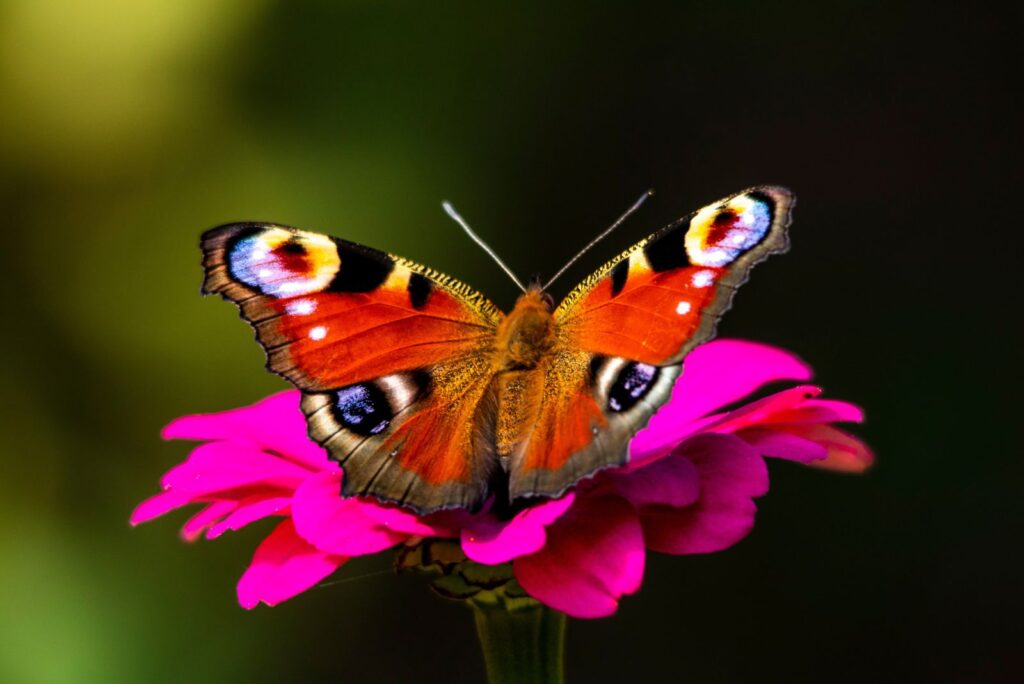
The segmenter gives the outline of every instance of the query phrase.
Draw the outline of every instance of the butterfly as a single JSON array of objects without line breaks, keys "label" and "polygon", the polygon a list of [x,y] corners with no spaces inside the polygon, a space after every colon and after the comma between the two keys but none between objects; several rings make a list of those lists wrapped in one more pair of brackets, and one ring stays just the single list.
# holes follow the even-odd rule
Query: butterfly
[{"label": "butterfly", "polygon": [[629,441],[668,398],[687,352],[714,335],[716,324],[754,264],[788,248],[787,233],[795,197],[785,188],[761,185],[715,202],[657,231],[600,267],[556,305],[544,286],[531,282],[507,315],[467,285],[421,264],[349,241],[283,225],[247,222],[222,225],[203,234],[204,294],[216,293],[236,303],[266,352],[268,368],[299,388],[310,434],[344,469],[342,496],[372,496],[425,514],[448,508],[480,509],[487,501],[525,502],[532,497],[556,497],[599,470],[627,463]]}]

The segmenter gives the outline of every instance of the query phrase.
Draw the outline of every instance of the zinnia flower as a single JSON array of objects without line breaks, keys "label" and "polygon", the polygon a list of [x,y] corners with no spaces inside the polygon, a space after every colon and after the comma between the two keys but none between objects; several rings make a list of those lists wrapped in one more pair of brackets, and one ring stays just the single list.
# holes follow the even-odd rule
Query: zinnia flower
[{"label": "zinnia flower", "polygon": [[204,441],[161,479],[163,491],[139,505],[130,518],[135,525],[191,503],[204,506],[181,528],[184,539],[214,538],[268,516],[281,520],[259,547],[237,586],[239,603],[247,608],[276,604],[314,586],[351,558],[432,538],[453,539],[467,558],[485,566],[510,563],[514,577],[529,596],[570,616],[589,618],[613,614],[621,597],[640,589],[647,550],[673,554],[709,553],[727,548],[746,536],[754,524],[756,498],[768,492],[767,456],[840,471],[861,472],[870,465],[874,457],[862,442],[831,424],[862,421],[861,409],[846,402],[817,399],[821,389],[804,383],[730,410],[724,410],[771,382],[807,382],[811,369],[787,351],[740,340],[717,340],[692,351],[671,398],[631,442],[629,464],[599,472],[556,500],[545,500],[503,518],[486,509],[478,513],[447,511],[424,516],[368,498],[341,498],[342,470],[309,437],[296,390],[281,392],[248,407],[176,419],[163,430],[164,438]]}]

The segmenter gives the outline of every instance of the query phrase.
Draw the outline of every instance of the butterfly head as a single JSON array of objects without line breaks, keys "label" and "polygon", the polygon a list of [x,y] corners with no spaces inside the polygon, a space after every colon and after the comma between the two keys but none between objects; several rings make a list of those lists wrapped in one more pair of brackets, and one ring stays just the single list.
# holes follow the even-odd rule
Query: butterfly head
[{"label": "butterfly head", "polygon": [[532,293],[539,295],[542,302],[546,304],[549,310],[553,312],[555,308],[555,302],[553,298],[547,291],[540,274],[532,275],[524,292],[524,295],[520,296],[519,301],[523,301],[523,298]]}]

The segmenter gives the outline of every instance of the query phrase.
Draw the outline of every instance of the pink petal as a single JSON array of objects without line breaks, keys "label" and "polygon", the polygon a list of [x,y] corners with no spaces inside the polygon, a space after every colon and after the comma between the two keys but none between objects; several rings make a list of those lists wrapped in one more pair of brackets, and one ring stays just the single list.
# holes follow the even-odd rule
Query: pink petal
[{"label": "pink petal", "polygon": [[756,449],[761,455],[779,458],[807,464],[825,459],[828,454],[828,449],[815,441],[782,431],[768,428],[748,428],[735,434],[741,438]]},{"label": "pink petal", "polygon": [[219,441],[200,445],[193,450],[185,462],[171,469],[160,481],[164,488],[197,496],[209,495],[258,484],[290,491],[295,489],[310,475],[309,471],[291,462],[259,450],[255,447],[244,442],[229,442]]},{"label": "pink petal", "polygon": [[778,411],[771,416],[771,422],[780,423],[818,423],[841,422],[863,422],[864,416],[861,408],[848,402],[833,400],[809,399],[790,409]]},{"label": "pink petal", "polygon": [[317,470],[329,464],[326,452],[308,437],[306,420],[299,406],[301,395],[296,389],[275,394],[249,406],[216,413],[191,415],[176,419],[164,428],[162,435],[164,439],[248,441],[260,448],[272,450],[309,469]]},{"label": "pink petal", "polygon": [[853,473],[862,473],[874,464],[875,456],[863,441],[837,428],[827,425],[794,425],[796,426],[780,426],[789,433],[802,438],[814,441],[826,448],[828,455],[824,460],[813,462],[808,465],[830,470]]},{"label": "pink petal", "polygon": [[691,438],[674,453],[684,456],[695,464],[700,474],[701,495],[696,503],[684,509],[664,506],[642,509],[641,518],[647,548],[673,554],[708,553],[729,547],[744,537],[753,526],[756,508],[751,498],[763,495],[768,490],[768,474],[764,461],[753,448],[737,437],[730,435],[704,434]]},{"label": "pink petal", "polygon": [[808,403],[821,393],[821,388],[808,385],[802,385],[778,392],[740,407],[735,410],[717,416],[715,420],[703,426],[702,430],[723,433],[731,433],[746,428],[768,423],[776,423],[776,416]]},{"label": "pink petal", "polygon": [[269,498],[255,497],[239,504],[236,510],[231,513],[224,519],[210,527],[206,534],[206,539],[213,539],[218,537],[228,530],[238,530],[255,521],[269,516],[281,514],[286,511],[291,502],[291,497],[275,497]]},{"label": "pink petal", "polygon": [[811,378],[811,369],[794,355],[779,348],[740,340],[719,339],[700,346],[686,357],[683,374],[674,386],[671,399],[653,417],[646,428],[633,437],[630,447],[631,454],[638,458],[670,447],[692,432],[691,423],[721,407],[741,399],[768,383],[785,380],[805,381]]},{"label": "pink petal", "polygon": [[189,519],[182,528],[181,535],[188,542],[194,541],[210,526],[233,511],[238,505],[238,501],[223,500],[213,502]]},{"label": "pink petal", "polygon": [[392,529],[372,515],[367,514],[367,507],[374,505],[352,498],[342,498],[340,493],[341,477],[340,473],[325,472],[312,477],[297,490],[292,501],[292,515],[297,533],[305,540],[320,550],[332,554],[351,556],[374,553],[393,546],[406,540],[411,534]]},{"label": "pink petal", "polygon": [[[456,536],[456,532],[444,524],[441,516],[419,516],[410,510],[394,505],[384,503],[368,498],[353,499],[359,506],[360,512],[368,518],[374,520],[377,524],[402,534],[416,536],[447,537]],[[340,497],[340,474],[336,476],[339,480],[339,495]]]},{"label": "pink petal", "polygon": [[620,469],[605,471],[607,477],[618,494],[628,500],[635,506],[666,505],[676,507],[686,506],[696,501],[700,494],[699,473],[693,463],[685,458],[669,456],[639,467],[632,471]]},{"label": "pink petal", "polygon": [[555,609],[579,618],[601,617],[615,613],[620,596],[636,592],[641,584],[645,559],[642,531],[635,510],[631,504],[616,495],[580,496],[567,512],[547,529],[547,543],[540,552],[515,559],[513,566],[516,578],[531,596]]},{"label": "pink petal", "polygon": [[256,550],[252,562],[238,582],[237,591],[239,603],[245,608],[250,609],[262,602],[269,606],[273,606],[308,589],[327,576],[348,560],[346,557],[324,553],[310,546],[297,535],[290,519],[284,519]]},{"label": "pink petal", "polygon": [[576,494],[570,493],[563,497],[537,505],[520,512],[510,520],[502,521],[490,515],[479,516],[461,530],[461,545],[466,556],[477,562],[490,565],[504,563],[517,557],[531,554],[544,547],[547,537],[545,528],[563,515],[572,506]]},{"label": "pink petal", "polygon": [[137,525],[148,521],[193,502],[193,496],[173,491],[164,491],[143,501],[135,508],[130,517],[130,524]]}]

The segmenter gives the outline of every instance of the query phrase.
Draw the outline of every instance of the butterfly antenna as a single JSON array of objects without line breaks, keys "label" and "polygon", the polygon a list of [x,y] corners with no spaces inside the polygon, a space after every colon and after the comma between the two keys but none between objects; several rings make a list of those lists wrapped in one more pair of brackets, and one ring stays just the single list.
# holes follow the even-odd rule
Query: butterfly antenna
[{"label": "butterfly antenna", "polygon": [[346,577],[341,579],[325,582],[315,585],[315,588],[324,588],[336,585],[349,583],[387,574],[393,574],[395,573],[394,569],[389,569],[385,570],[382,570],[370,572],[356,576]]},{"label": "butterfly antenna", "polygon": [[609,227],[595,238],[583,248],[550,279],[542,288],[545,291],[578,260],[593,247],[610,234],[626,220],[631,215],[650,197],[654,194],[653,189],[647,191],[617,220]]},{"label": "butterfly antenna", "polygon": [[453,220],[459,224],[472,240],[480,246],[506,273],[521,290],[525,293],[527,289],[511,270],[498,256],[491,247],[484,242],[469,226],[448,201],[444,201],[442,204],[444,210]]}]

